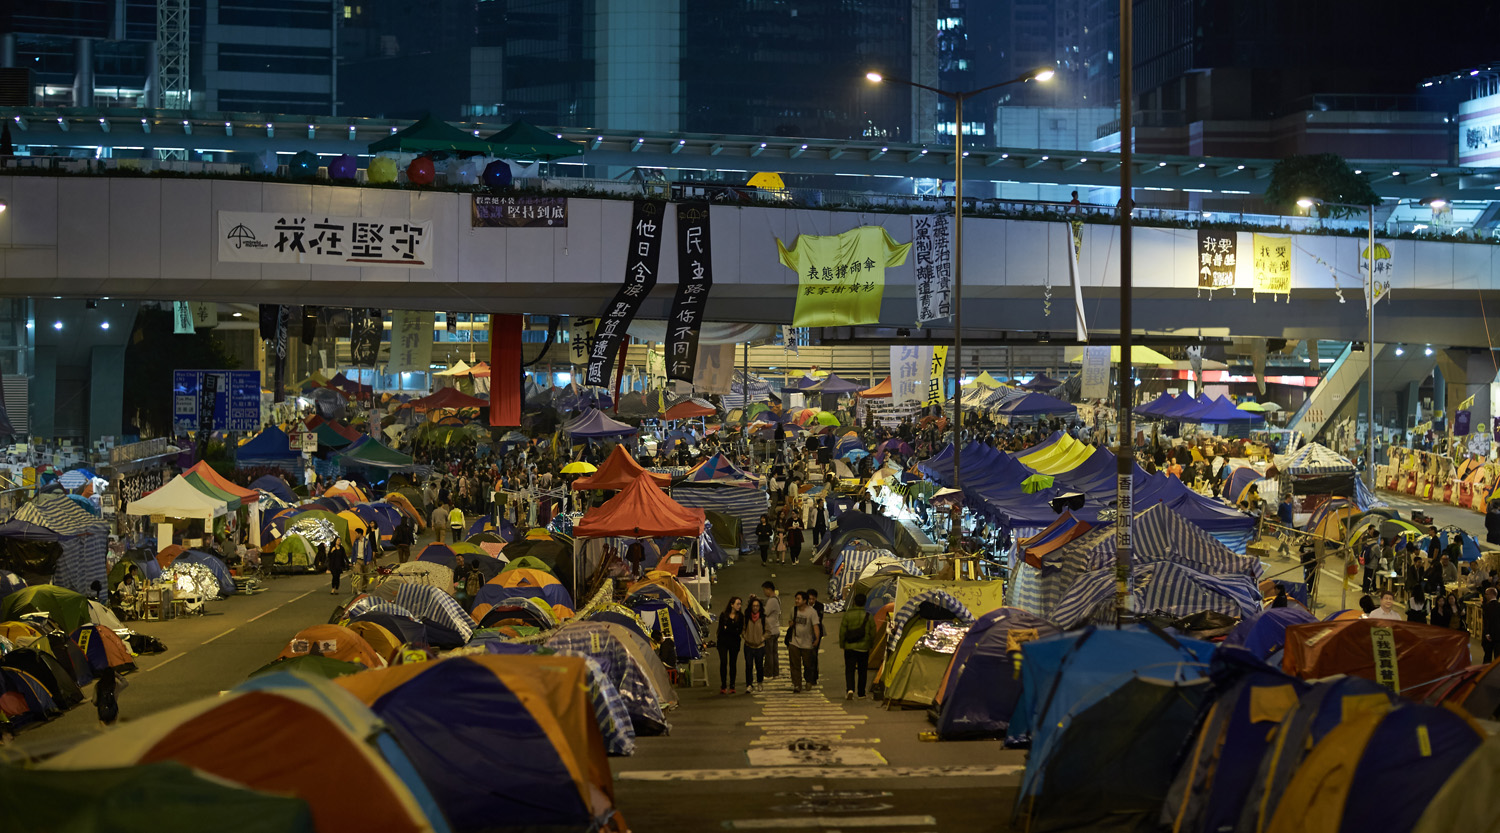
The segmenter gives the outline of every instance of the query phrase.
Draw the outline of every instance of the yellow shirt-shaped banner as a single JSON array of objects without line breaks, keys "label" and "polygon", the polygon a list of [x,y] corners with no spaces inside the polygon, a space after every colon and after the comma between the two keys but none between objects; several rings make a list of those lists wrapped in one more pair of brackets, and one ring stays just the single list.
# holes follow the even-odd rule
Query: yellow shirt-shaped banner
[{"label": "yellow shirt-shaped banner", "polygon": [[778,238],[777,243],[781,263],[799,274],[799,284],[793,326],[844,326],[878,322],[885,283],[884,268],[904,265],[911,243],[899,244],[880,226],[862,226],[835,236],[799,235],[790,250]]},{"label": "yellow shirt-shaped banner", "polygon": [[1254,252],[1253,261],[1255,280],[1253,291],[1256,294],[1289,294],[1291,282],[1291,237],[1258,234],[1254,236]]}]

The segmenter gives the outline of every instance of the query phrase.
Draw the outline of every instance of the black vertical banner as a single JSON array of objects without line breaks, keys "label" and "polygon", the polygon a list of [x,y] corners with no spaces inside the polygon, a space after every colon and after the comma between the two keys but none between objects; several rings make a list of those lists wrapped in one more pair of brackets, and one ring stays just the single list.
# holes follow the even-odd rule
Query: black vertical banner
[{"label": "black vertical banner", "polygon": [[277,309],[276,327],[274,335],[273,348],[275,359],[275,371],[274,376],[275,382],[274,401],[280,402],[285,400],[285,378],[286,366],[289,353],[289,329],[292,311],[292,307],[285,305],[279,305]]},{"label": "black vertical banner", "polygon": [[353,315],[350,344],[352,363],[359,367],[373,367],[378,359],[379,349],[383,333],[383,310],[356,308]]},{"label": "black vertical banner", "polygon": [[693,382],[701,327],[706,311],[706,305],[713,282],[711,260],[710,207],[707,202],[689,202],[677,204],[677,224],[678,285],[667,326],[666,354],[666,371],[669,379]]},{"label": "black vertical banner", "polygon": [[446,311],[445,317],[446,331],[451,334],[458,332],[458,314],[454,311]]},{"label": "black vertical banner", "polygon": [[586,385],[607,385],[616,357],[628,334],[628,329],[644,300],[656,285],[664,218],[665,201],[639,199],[634,201],[626,271],[624,282],[600,319],[586,373]]},{"label": "black vertical banner", "polygon": [[271,341],[276,338],[278,317],[280,312],[280,306],[273,304],[259,304],[259,334],[261,339],[265,341]]},{"label": "black vertical banner", "polygon": [[203,459],[216,424],[216,414],[217,396],[220,379],[219,374],[206,372],[201,375],[199,382],[197,438],[194,461]]}]

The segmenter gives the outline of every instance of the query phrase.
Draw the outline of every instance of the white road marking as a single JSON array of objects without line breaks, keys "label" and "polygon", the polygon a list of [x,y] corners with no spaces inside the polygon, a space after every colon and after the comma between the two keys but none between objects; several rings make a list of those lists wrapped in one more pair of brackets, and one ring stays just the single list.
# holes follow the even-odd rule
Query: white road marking
[{"label": "white road marking", "polygon": [[815,735],[797,735],[787,734],[787,735],[762,738],[751,742],[751,747],[764,746],[783,746],[791,741],[803,737],[817,741],[832,748],[844,746],[859,747],[882,742],[879,738],[864,738],[856,740],[847,741],[831,736],[826,737]]},{"label": "white road marking", "polygon": [[230,633],[234,632],[237,628],[231,628],[200,643],[200,646],[209,644]]},{"label": "white road marking", "polygon": [[615,781],[661,782],[674,781],[727,781],[793,779],[856,780],[878,780],[896,778],[996,777],[1019,776],[1025,769],[1024,765],[968,766],[936,767],[929,766],[872,768],[822,767],[775,767],[732,769],[678,770],[645,770],[620,772],[615,775]]},{"label": "white road marking", "polygon": [[303,598],[317,591],[311,590],[259,614],[247,620],[245,624],[253,622],[263,617]]},{"label": "white road marking", "polygon": [[170,663],[182,658],[188,652],[184,651],[173,656],[161,662],[139,671],[140,674],[148,673]]},{"label": "white road marking", "polygon": [[747,753],[749,763],[754,766],[786,766],[809,765],[830,766],[834,765],[876,767],[885,766],[890,762],[874,749],[862,747],[847,747],[832,749],[795,750],[784,748],[752,748]]},{"label": "white road marking", "polygon": [[914,826],[934,826],[937,820],[929,815],[911,816],[817,816],[806,817],[731,820],[724,823],[729,830],[770,830],[835,827],[840,828],[884,828]]}]

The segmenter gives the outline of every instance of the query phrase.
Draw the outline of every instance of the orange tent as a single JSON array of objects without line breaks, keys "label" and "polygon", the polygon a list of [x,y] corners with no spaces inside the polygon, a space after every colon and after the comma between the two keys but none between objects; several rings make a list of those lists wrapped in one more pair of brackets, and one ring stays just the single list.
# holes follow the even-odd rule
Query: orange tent
[{"label": "orange tent", "polygon": [[700,508],[687,508],[669,498],[651,477],[637,477],[617,495],[601,506],[589,511],[574,527],[574,538],[698,536],[702,532],[705,521],[705,512]]},{"label": "orange tent", "polygon": [[157,553],[156,558],[160,567],[164,569],[171,566],[177,557],[187,551],[182,547],[175,544],[171,544]]},{"label": "orange tent", "polygon": [[277,657],[281,659],[307,655],[315,652],[333,659],[362,664],[369,668],[380,668],[386,664],[384,660],[364,638],[351,629],[337,625],[325,624],[308,627],[297,633]]},{"label": "orange tent", "polygon": [[702,400],[690,398],[671,406],[661,417],[665,420],[672,420],[701,417],[713,416],[717,414],[717,410]]},{"label": "orange tent", "polygon": [[184,477],[195,473],[219,489],[236,497],[248,505],[252,505],[259,500],[260,494],[255,490],[240,486],[225,478],[205,462],[201,461],[189,469],[183,472]]},{"label": "orange tent", "polygon": [[1044,556],[1071,543],[1092,531],[1094,527],[1086,522],[1076,521],[1069,527],[1056,534],[1053,538],[1034,544],[1030,542],[1041,539],[1057,530],[1060,524],[1071,519],[1071,514],[1065,511],[1062,516],[1044,531],[1035,536],[1018,542],[1026,562],[1034,567],[1041,568]]},{"label": "orange tent", "polygon": [[467,395],[455,388],[442,388],[428,396],[413,400],[408,404],[419,412],[437,409],[455,409],[470,408],[489,409],[490,401]]},{"label": "orange tent", "polygon": [[1287,629],[1282,670],[1304,679],[1314,679],[1343,674],[1379,681],[1375,643],[1371,632],[1376,628],[1389,628],[1394,642],[1394,668],[1400,692],[1403,696],[1420,701],[1448,676],[1469,666],[1471,659],[1468,633],[1454,629],[1397,620],[1379,620],[1367,618],[1318,622],[1292,626]]},{"label": "orange tent", "polygon": [[889,397],[893,394],[891,376],[886,376],[888,377],[877,385],[858,393],[858,395],[864,398],[880,398]]},{"label": "orange tent", "polygon": [[663,487],[670,485],[671,476],[666,474],[647,472],[631,455],[623,445],[617,445],[601,466],[593,473],[574,481],[572,488],[576,490],[622,490],[643,475]]}]

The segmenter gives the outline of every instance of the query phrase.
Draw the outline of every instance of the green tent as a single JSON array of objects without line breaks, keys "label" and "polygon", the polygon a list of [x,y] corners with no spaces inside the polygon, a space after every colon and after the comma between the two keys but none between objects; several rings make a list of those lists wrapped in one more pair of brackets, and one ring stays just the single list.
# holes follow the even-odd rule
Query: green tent
[{"label": "green tent", "polygon": [[0,621],[19,620],[23,615],[40,612],[45,613],[66,632],[71,633],[83,625],[92,623],[87,597],[78,593],[52,584],[45,584],[23,588],[7,595],[0,602]]},{"label": "green tent", "polygon": [[279,539],[273,551],[272,562],[275,568],[293,568],[310,571],[314,568],[316,557],[316,549],[307,539],[294,531],[290,531]]},{"label": "green tent", "polygon": [[239,498],[217,486],[197,472],[182,475],[185,479],[201,492],[215,499],[225,503],[229,512],[237,511],[242,506]]},{"label": "green tent", "polygon": [[540,559],[536,557],[527,555],[523,555],[510,561],[501,572],[505,572],[517,569],[535,569],[549,574],[553,574],[553,569]]},{"label": "green tent", "polygon": [[394,450],[371,438],[350,449],[345,450],[338,455],[346,466],[362,465],[380,468],[403,468],[413,466],[413,457]]},{"label": "green tent", "polygon": [[742,529],[743,523],[741,519],[730,515],[710,510],[705,510],[705,514],[711,525],[711,530],[715,541],[728,552],[737,552],[741,545]]},{"label": "green tent", "polygon": [[323,679],[331,679],[367,670],[366,666],[358,663],[347,662],[316,654],[308,654],[287,658],[280,658],[252,672],[248,677],[252,678],[265,674],[285,671],[300,675]]},{"label": "green tent", "polygon": [[491,154],[506,159],[547,160],[582,154],[586,151],[582,144],[561,139],[554,133],[543,130],[523,121],[518,121],[485,139],[493,147]]},{"label": "green tent", "polygon": [[401,130],[369,145],[369,152],[373,154],[381,152],[433,153],[492,153],[492,147],[490,143],[432,116],[428,115]]},{"label": "green tent", "polygon": [[0,768],[0,803],[11,830],[58,831],[110,831],[114,833],[195,833],[210,828],[221,833],[313,833],[315,829],[309,807],[303,799],[263,794],[201,773],[176,762],[159,762],[118,768],[87,770],[56,770],[9,767]]},{"label": "green tent", "polygon": [[318,425],[312,432],[316,434],[318,444],[329,448],[338,449],[348,446],[351,441],[334,430],[327,422]]}]

